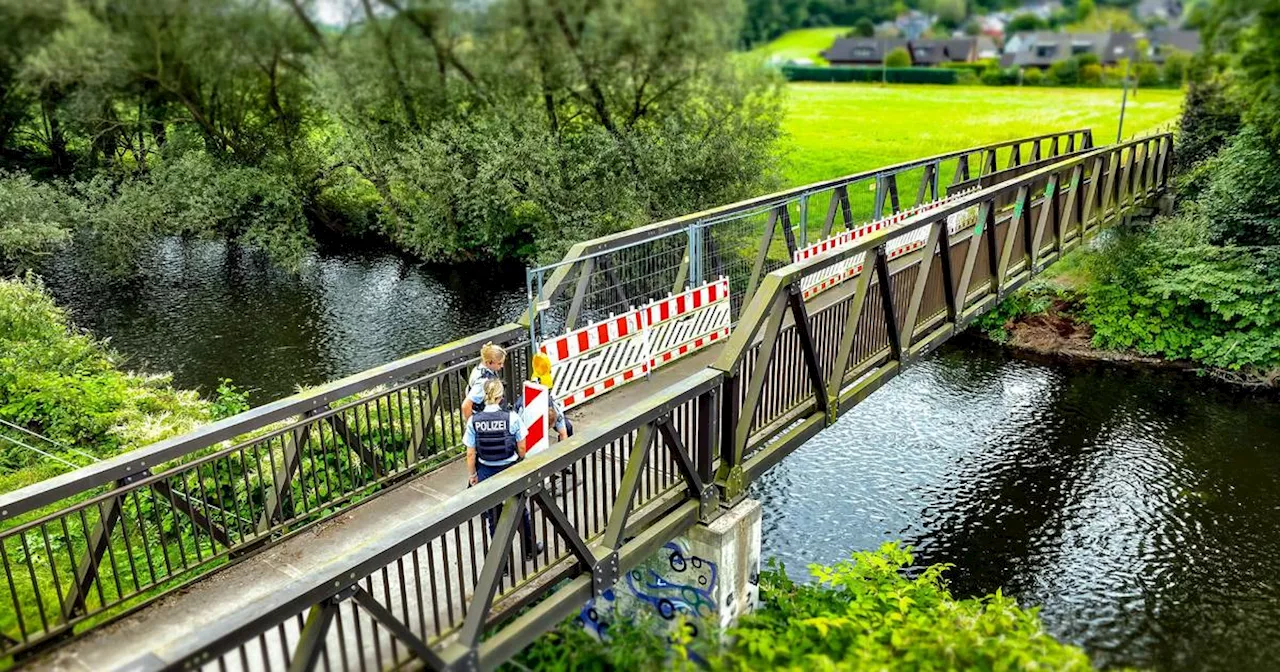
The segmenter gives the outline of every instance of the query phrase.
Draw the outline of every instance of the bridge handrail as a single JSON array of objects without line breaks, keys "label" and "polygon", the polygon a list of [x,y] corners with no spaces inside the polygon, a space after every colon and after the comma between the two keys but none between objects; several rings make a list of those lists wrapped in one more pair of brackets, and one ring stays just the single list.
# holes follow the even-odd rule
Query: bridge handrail
[{"label": "bridge handrail", "polygon": [[0,495],[0,523],[52,503],[110,483],[139,477],[155,467],[283,420],[313,411],[338,399],[466,358],[473,358],[485,342],[506,342],[525,336],[525,330],[515,323],[509,323],[304,391],[200,427],[190,432],[139,448]]},{"label": "bridge handrail", "polygon": [[[872,179],[894,175],[949,160],[995,152],[1001,149],[1058,138],[1070,138],[1070,146],[1075,146],[1074,137],[1081,136],[1080,147],[1093,147],[1092,129],[1081,128],[1035,135],[957,150],[795,187],[673,218],[581,242],[570,247],[541,291],[539,299],[544,301],[555,298],[564,288],[572,262],[598,255],[608,250],[624,247],[686,229],[691,224],[701,221],[719,219],[768,207],[805,195],[824,191]],[[531,316],[526,314],[520,318],[522,324],[528,325]]]},{"label": "bridge handrail", "polygon": [[[797,280],[802,276],[830,267],[850,257],[885,247],[889,240],[945,220],[949,216],[991,201],[995,198],[1017,191],[1030,181],[1082,165],[1087,161],[1113,155],[1145,143],[1152,139],[1167,137],[1168,132],[1137,137],[1116,145],[1107,145],[1085,153],[1080,153],[1031,172],[982,189],[932,210],[909,217],[893,228],[874,232],[860,239],[852,246],[792,263],[771,272],[767,277],[772,278],[775,291]],[[737,371],[765,319],[776,296],[768,291],[756,291],[744,311],[738,327],[711,367],[727,373]]]},{"label": "bridge handrail", "polygon": [[[504,503],[509,507],[515,498],[522,497],[531,486],[540,484],[602,448],[671,413],[675,408],[719,387],[721,373],[706,368],[584,428],[581,432],[534,457],[524,460],[494,477],[469,488],[432,509],[427,516],[406,519],[392,528],[378,530],[376,537],[326,566],[287,580],[268,600],[256,602],[253,609],[240,612],[235,619],[222,619],[215,626],[199,630],[164,649],[165,667],[192,660],[207,661],[221,654],[244,638],[344,592],[353,577],[368,576],[452,529]],[[146,652],[133,669],[146,670],[155,666],[155,652]],[[619,547],[619,552],[639,560],[643,556],[634,548]],[[629,501],[635,492],[621,489],[616,502]],[[592,540],[578,539],[585,545]]]}]

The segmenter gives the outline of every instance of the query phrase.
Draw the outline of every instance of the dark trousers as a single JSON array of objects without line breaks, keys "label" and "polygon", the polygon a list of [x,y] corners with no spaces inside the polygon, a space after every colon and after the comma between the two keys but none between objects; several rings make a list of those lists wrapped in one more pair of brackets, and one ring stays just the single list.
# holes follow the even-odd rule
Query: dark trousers
[{"label": "dark trousers", "polygon": [[[533,532],[529,511],[526,505],[521,524],[521,547],[523,552],[527,554],[533,549],[536,541]],[[492,466],[486,465],[477,461],[477,481],[481,482],[499,473],[513,465]],[[482,514],[487,523],[491,540],[495,532],[497,523],[501,515],[503,504],[499,505]]]}]

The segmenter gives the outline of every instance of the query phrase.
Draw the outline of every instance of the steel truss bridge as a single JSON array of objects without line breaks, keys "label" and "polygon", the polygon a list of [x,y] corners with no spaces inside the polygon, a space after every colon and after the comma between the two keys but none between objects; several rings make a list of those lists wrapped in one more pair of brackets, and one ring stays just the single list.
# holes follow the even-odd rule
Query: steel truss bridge
[{"label": "steel truss bridge", "polygon": [[[933,350],[1069,251],[1135,214],[1147,214],[1169,184],[1174,139],[1166,132],[1096,148],[1089,130],[1074,130],[953,152],[765,196],[575,245],[562,263],[530,273],[531,309],[522,319],[257,408],[178,437],[0,496],[0,647],[16,664],[66,669],[341,670],[378,668],[491,669],[504,662],[678,535],[740,500],[751,482],[921,356]],[[510,382],[525,378],[534,340],[702,280],[723,277],[730,281],[734,327],[730,337],[578,408],[578,435],[468,490],[459,455],[464,381],[483,342],[506,344]],[[938,204],[833,251],[793,261],[811,233],[817,240],[905,210],[899,187],[915,184],[917,204]],[[546,549],[529,561],[518,554],[517,519],[529,510]],[[805,300],[806,278],[839,268],[848,278],[838,287]],[[492,538],[480,515],[502,502],[503,513]],[[922,242],[906,253],[889,247],[907,233]],[[547,485],[566,468],[576,476],[558,492]]]}]

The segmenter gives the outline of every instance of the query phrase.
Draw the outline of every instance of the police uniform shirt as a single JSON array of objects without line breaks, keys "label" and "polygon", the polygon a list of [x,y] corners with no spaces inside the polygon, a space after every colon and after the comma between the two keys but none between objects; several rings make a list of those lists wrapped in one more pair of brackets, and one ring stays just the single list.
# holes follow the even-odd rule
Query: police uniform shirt
[{"label": "police uniform shirt", "polygon": [[[527,430],[523,427],[519,415],[513,411],[508,411],[508,430],[510,435],[515,437],[517,442],[526,440]],[[465,429],[463,440],[463,444],[468,448],[474,449],[476,445],[475,414],[468,419]],[[479,462],[488,466],[504,466],[516,462],[519,456],[517,452],[507,459],[495,462],[490,462],[477,458]],[[497,404],[489,404],[484,407],[483,412],[494,412],[502,410]]]},{"label": "police uniform shirt", "polygon": [[[474,405],[483,405],[484,401],[484,385],[488,380],[500,378],[498,374],[488,369],[482,363],[476,365],[469,378],[467,398],[471,400]],[[489,372],[487,375],[485,371]]]}]

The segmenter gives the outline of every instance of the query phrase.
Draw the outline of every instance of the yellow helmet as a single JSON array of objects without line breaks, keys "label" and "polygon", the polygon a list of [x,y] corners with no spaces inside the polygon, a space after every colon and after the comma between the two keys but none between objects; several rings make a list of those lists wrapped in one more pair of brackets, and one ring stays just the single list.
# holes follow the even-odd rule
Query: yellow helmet
[{"label": "yellow helmet", "polygon": [[533,355],[531,381],[536,382],[550,389],[553,383],[550,358],[546,353],[538,352]]}]

